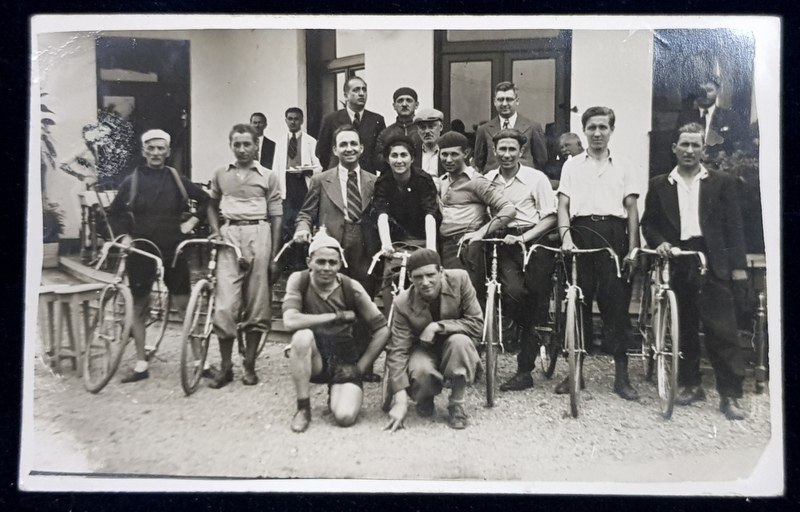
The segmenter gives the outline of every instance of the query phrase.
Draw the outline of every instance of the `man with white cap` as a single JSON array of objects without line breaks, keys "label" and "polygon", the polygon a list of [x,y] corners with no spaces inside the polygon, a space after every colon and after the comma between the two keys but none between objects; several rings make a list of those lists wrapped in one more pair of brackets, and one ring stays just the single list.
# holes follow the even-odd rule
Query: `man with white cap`
[{"label": "man with white cap", "polygon": [[397,114],[396,122],[386,128],[379,134],[375,148],[374,161],[378,162],[381,173],[385,173],[391,171],[383,155],[387,141],[395,136],[407,136],[413,141],[413,149],[412,156],[415,162],[420,162],[422,142],[418,127],[414,122],[416,109],[419,107],[417,91],[409,87],[401,87],[394,92],[392,106]]},{"label": "man with white cap", "polygon": [[419,132],[422,142],[421,157],[418,161],[418,165],[427,173],[436,178],[444,173],[439,156],[439,149],[438,140],[441,134],[443,127],[443,113],[437,109],[429,108],[419,110],[414,119],[415,123],[418,127]]},{"label": "man with white cap", "polygon": [[[242,330],[244,337],[244,375],[242,381],[246,386],[259,383],[255,368],[257,348],[262,336],[269,332],[271,325],[271,282],[278,277],[278,265],[272,261],[279,249],[282,223],[282,209],[281,190],[277,172],[267,169],[256,160],[258,149],[258,133],[250,124],[236,124],[229,133],[229,143],[236,161],[216,169],[212,176],[209,209],[209,224],[212,237],[218,237],[240,248],[243,257],[248,263],[246,271],[241,268],[232,248],[220,248],[216,270],[217,282],[214,318],[214,328],[219,340],[221,363],[221,370],[209,385],[212,389],[219,389],[233,380],[232,349],[238,332]],[[220,217],[225,223],[220,227]]]},{"label": "man with white cap", "polygon": [[[163,130],[147,130],[142,136],[142,153],[147,165],[136,167],[122,183],[108,211],[108,216],[114,235],[125,234],[122,243],[130,244],[132,239],[147,239],[157,247],[164,264],[164,281],[171,294],[172,301],[182,317],[187,307],[190,291],[189,267],[183,257],[178,258],[175,267],[171,265],[176,246],[195,226],[200,220],[198,216],[190,216],[187,220],[183,220],[188,211],[188,199],[196,201],[198,215],[204,218],[208,195],[198,186],[172,168],[165,165],[170,153],[171,136]],[[134,315],[132,330],[137,352],[136,366],[121,379],[123,383],[140,381],[149,377],[145,340],[146,320],[149,314],[151,292],[156,276],[155,263],[148,258],[132,253],[127,260],[128,279],[134,302]],[[142,244],[136,247],[149,252],[156,252],[151,244]]]},{"label": "man with white cap", "polygon": [[409,395],[416,403],[417,415],[424,417],[432,416],[435,411],[434,397],[446,386],[452,389],[449,399],[449,427],[456,429],[465,429],[468,422],[465,406],[466,387],[474,378],[479,358],[476,345],[482,334],[482,312],[474,289],[466,272],[458,269],[443,270],[438,253],[430,249],[419,249],[409,257],[407,264],[411,287],[401,292],[394,301],[395,313],[391,328],[391,338],[388,346],[387,363],[391,391],[394,395],[392,407],[389,413],[390,420],[385,429],[394,431],[402,427],[407,411]]},{"label": "man with white cap", "polygon": [[[288,279],[283,305],[283,322],[288,331],[293,331],[290,354],[290,370],[297,394],[297,410],[290,426],[295,433],[305,432],[311,420],[309,383],[328,383],[330,409],[337,424],[344,427],[354,424],[359,414],[363,398],[362,377],[369,370],[386,345],[389,335],[386,320],[359,282],[338,273],[342,262],[342,248],[337,240],[329,236],[323,226],[309,245],[308,270],[293,273]],[[364,351],[363,344],[354,339],[353,325],[357,318],[369,326],[372,338]]]}]

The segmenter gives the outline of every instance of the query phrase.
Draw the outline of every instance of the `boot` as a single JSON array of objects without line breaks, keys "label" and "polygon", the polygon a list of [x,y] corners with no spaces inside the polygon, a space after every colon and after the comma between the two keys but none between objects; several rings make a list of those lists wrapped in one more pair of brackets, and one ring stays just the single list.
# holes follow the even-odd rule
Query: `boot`
[{"label": "boot", "polygon": [[250,331],[245,334],[245,351],[243,363],[244,373],[242,380],[243,384],[250,386],[255,385],[260,381],[255,371],[255,366],[256,354],[258,346],[262,333],[258,331]]},{"label": "boot", "polygon": [[615,371],[614,392],[624,399],[633,401],[639,398],[638,392],[631,386],[628,375],[628,361],[627,354],[623,356],[615,356]]}]

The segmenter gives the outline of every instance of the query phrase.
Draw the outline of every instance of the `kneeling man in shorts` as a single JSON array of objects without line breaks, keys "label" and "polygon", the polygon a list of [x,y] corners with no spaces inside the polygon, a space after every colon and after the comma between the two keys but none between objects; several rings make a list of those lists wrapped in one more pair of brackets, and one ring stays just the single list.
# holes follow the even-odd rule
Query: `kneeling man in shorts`
[{"label": "kneeling man in shorts", "polygon": [[[310,423],[311,415],[309,392],[310,383],[327,383],[329,387],[330,408],[337,425],[345,427],[354,424],[360,411],[363,396],[362,375],[369,370],[386,345],[389,333],[385,318],[358,282],[338,273],[342,263],[342,246],[321,227],[309,246],[308,270],[293,273],[289,278],[283,304],[283,322],[288,331],[293,331],[290,355],[290,370],[297,393],[297,411],[290,426],[294,432],[304,432]],[[365,351],[361,354],[363,344],[353,338],[353,324],[357,320],[367,325],[372,338]]]}]

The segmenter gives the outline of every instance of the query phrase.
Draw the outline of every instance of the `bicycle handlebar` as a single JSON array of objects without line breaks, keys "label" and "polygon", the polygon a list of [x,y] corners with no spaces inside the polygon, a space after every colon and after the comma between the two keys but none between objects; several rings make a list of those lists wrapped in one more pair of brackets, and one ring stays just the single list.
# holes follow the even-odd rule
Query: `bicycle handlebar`
[{"label": "bicycle handlebar", "polygon": [[[505,243],[505,239],[499,238],[482,238],[474,241],[484,243],[494,243],[496,244],[501,243]],[[517,242],[514,243],[520,246],[523,254],[523,260],[526,256],[526,250],[525,243],[521,241]],[[458,246],[457,257],[460,257],[460,252],[462,247],[465,243],[462,236],[462,240],[459,241]]]},{"label": "bicycle handlebar", "polygon": [[107,257],[111,247],[115,247],[120,249],[125,252],[135,253],[153,260],[156,264],[157,274],[159,277],[163,276],[164,270],[162,258],[157,255],[136,248],[131,245],[136,242],[144,240],[146,239],[133,239],[130,245],[126,245],[116,241],[108,241],[104,243],[101,252],[101,256],[95,267],[98,271]]},{"label": "bicycle handlebar", "polygon": [[394,259],[402,259],[404,267],[408,258],[412,253],[405,251],[395,251],[391,256],[385,255],[383,250],[381,250],[372,257],[371,263],[368,269],[368,275],[371,275],[377,262],[383,257]]},{"label": "bicycle handlebar", "polygon": [[[569,253],[574,254],[584,254],[601,252],[605,251],[609,253],[615,264],[616,273],[618,278],[621,278],[621,272],[618,255],[610,247],[601,247],[603,248],[583,249],[574,248]],[[525,257],[524,265],[527,266],[531,254],[540,248],[553,252],[561,254],[565,254],[568,253],[559,247],[556,248],[540,244],[533,244]]]},{"label": "bicycle handlebar", "polygon": [[[698,257],[701,276],[705,274],[707,270],[707,261],[704,253],[697,251],[692,251],[684,250],[676,247],[672,247],[669,252],[669,257],[675,257],[694,256]],[[656,255],[664,259],[656,250],[644,248],[634,248],[631,253],[631,259],[637,259],[641,254],[650,255]]]},{"label": "bicycle handlebar", "polygon": [[176,249],[172,264],[173,268],[175,266],[178,257],[184,248],[189,245],[196,244],[208,246],[209,245],[217,247],[228,247],[233,249],[240,264],[245,261],[240,248],[229,242],[204,238],[196,238],[194,239],[188,239],[181,242]]}]

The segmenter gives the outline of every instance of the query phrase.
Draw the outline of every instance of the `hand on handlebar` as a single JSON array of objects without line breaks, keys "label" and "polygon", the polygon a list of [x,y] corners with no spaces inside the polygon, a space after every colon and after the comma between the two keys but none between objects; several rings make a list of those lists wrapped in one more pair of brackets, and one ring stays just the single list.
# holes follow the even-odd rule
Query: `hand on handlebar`
[{"label": "hand on handlebar", "polygon": [[664,257],[664,258],[669,257],[673,247],[670,243],[665,241],[658,245],[655,249],[659,256]]},{"label": "hand on handlebar", "polygon": [[222,241],[222,237],[220,233],[217,231],[211,231],[208,237],[208,240],[215,242],[217,242]]},{"label": "hand on handlebar", "polygon": [[187,234],[191,233],[200,220],[196,217],[192,216],[187,220],[180,225],[180,229],[182,234]]},{"label": "hand on handlebar", "polygon": [[509,234],[505,236],[504,241],[505,244],[510,245],[518,244],[523,243],[523,240],[521,236],[518,236]]},{"label": "hand on handlebar", "polygon": [[561,247],[562,251],[567,254],[571,253],[573,250],[577,249],[577,247],[572,241],[571,237],[565,237],[562,242]]},{"label": "hand on handlebar", "polygon": [[299,231],[295,232],[293,239],[294,243],[310,243],[311,235],[308,231],[302,230]]},{"label": "hand on handlebar", "polygon": [[470,244],[479,240],[483,238],[478,232],[471,232],[464,235],[459,242],[459,245]]},{"label": "hand on handlebar", "polygon": [[381,256],[389,258],[393,256],[396,251],[395,251],[394,247],[390,244],[391,245],[386,245],[382,246],[381,251]]}]

